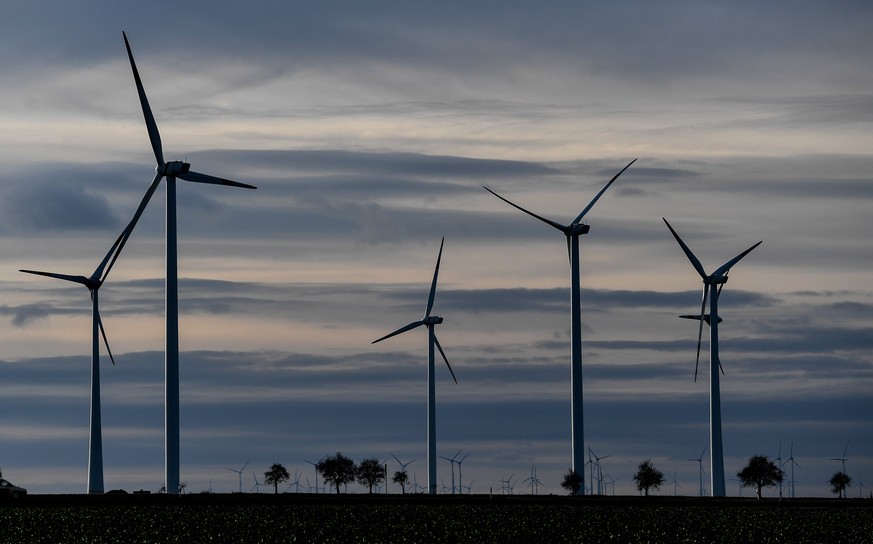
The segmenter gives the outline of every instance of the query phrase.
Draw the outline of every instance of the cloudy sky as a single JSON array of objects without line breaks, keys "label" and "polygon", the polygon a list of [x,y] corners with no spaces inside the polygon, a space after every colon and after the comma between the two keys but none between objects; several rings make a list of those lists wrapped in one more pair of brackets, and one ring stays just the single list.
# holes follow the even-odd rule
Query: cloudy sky
[{"label": "cloudy sky", "polygon": [[[245,462],[244,489],[276,461],[315,485],[311,462],[339,450],[354,458],[407,459],[418,484],[425,484],[426,334],[418,330],[373,346],[370,341],[422,316],[441,236],[446,236],[435,311],[446,319],[437,331],[460,383],[437,367],[438,455],[467,452],[463,481],[481,494],[513,474],[518,493],[534,464],[544,492],[561,493],[560,478],[569,465],[569,270],[563,236],[484,192],[482,185],[559,222],[570,222],[614,173],[639,158],[589,213],[590,233],[582,239],[585,438],[620,493],[635,494],[631,478],[638,464],[649,457],[685,495],[698,493],[698,457],[708,442],[708,367],[693,381],[697,326],[675,316],[699,310],[701,281],[660,219],[666,216],[710,271],[761,239],[764,243],[734,268],[720,301],[725,470],[732,477],[752,454],[795,454],[797,494],[824,496],[847,441],[849,475],[873,485],[873,213],[873,74],[870,2],[442,2],[428,6],[407,2],[142,2],[15,3],[0,21],[0,341],[0,466],[5,477],[35,493],[82,492],[86,486],[91,302],[81,286],[19,273],[20,267],[90,275],[130,217],[153,176],[154,163],[120,32],[127,32],[163,138],[165,158],[189,161],[194,169],[257,185],[257,192],[180,182],[178,190],[181,362],[181,478],[193,490],[235,491]],[[102,362],[106,489],[158,489],[163,481],[163,330],[164,188],[160,188],[101,292],[101,309],[118,366]],[[450,486],[449,463],[440,460],[438,478]]]}]

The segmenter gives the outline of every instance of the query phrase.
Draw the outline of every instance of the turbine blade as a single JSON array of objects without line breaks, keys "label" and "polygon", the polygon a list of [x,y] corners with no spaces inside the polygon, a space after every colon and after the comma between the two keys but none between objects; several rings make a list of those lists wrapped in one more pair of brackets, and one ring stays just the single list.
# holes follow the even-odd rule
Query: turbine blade
[{"label": "turbine blade", "polygon": [[98,309],[97,314],[98,325],[105,345],[109,356],[114,367],[115,362],[110,348],[101,317]]},{"label": "turbine blade", "polygon": [[188,171],[188,172],[177,174],[176,177],[190,182],[214,184],[220,185],[231,186],[250,189],[256,189],[255,186],[243,183],[217,177],[192,171]]},{"label": "turbine blade", "polygon": [[569,227],[543,217],[536,214],[517,205],[501,196],[487,187],[483,186],[484,189],[503,201],[525,213],[567,234],[569,231]]},{"label": "turbine blade", "polygon": [[694,381],[696,382],[697,374],[698,374],[699,358],[701,346],[702,334],[702,329],[704,321],[705,309],[708,296],[708,285],[704,284],[703,295],[702,307],[700,317],[698,318],[700,321],[698,338],[697,349],[697,353],[695,367]]},{"label": "turbine blade", "polygon": [[430,316],[434,301],[438,277],[439,268],[441,259],[441,255],[444,243],[444,238],[443,236],[441,243],[436,264],[428,299],[426,310],[424,316],[425,319]]},{"label": "turbine blade", "polygon": [[164,164],[162,152],[162,147],[160,135],[139,74],[134,59],[125,31],[122,33],[129,58],[139,97],[152,148],[158,165]]},{"label": "turbine blade", "polygon": [[457,384],[458,382],[451,367],[447,358],[435,334],[434,335],[434,341],[448,368],[455,383]]},{"label": "turbine blade", "polygon": [[[163,174],[157,173],[135,212],[131,220],[122,232],[114,247],[110,251],[104,259],[104,263],[95,272],[95,276],[100,278],[100,283],[104,282],[109,273],[120,255],[125,245],[132,234],[132,232],[150,200],[159,185]],[[112,258],[107,269],[101,274],[97,274],[105,264],[106,260],[112,254]]]},{"label": "turbine blade", "polygon": [[370,343],[373,344],[413,329],[425,324],[424,321],[417,321],[409,324]]},{"label": "turbine blade", "polygon": [[37,275],[54,278],[81,284],[87,287],[91,288],[92,279],[82,276],[78,276],[31,270],[21,269],[20,272]]},{"label": "turbine blade", "polygon": [[760,245],[764,241],[760,241],[755,244],[740,254],[724,264],[715,271],[713,275],[719,276],[722,275],[726,275],[732,266],[734,265],[750,252]]},{"label": "turbine blade", "polygon": [[614,176],[601,190],[590,202],[574,220],[572,224],[577,224],[587,213],[618,177],[634,163],[637,159],[636,158],[632,161]]},{"label": "turbine blade", "polygon": [[708,277],[699,260],[682,240],[666,219],[662,218],[675,238],[698,273],[704,280]]}]

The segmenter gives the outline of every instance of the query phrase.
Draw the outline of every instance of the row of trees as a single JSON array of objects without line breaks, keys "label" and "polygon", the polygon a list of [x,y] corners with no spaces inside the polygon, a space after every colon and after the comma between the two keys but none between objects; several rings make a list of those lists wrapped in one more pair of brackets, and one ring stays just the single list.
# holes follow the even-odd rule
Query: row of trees
[{"label": "row of trees", "polygon": [[[783,481],[785,476],[784,471],[766,456],[756,455],[750,458],[746,467],[736,473],[743,486],[756,488],[756,496],[759,500],[762,495],[762,489],[766,487],[774,487]],[[638,466],[638,471],[633,477],[637,490],[648,496],[650,489],[659,490],[661,485],[665,483],[663,472],[655,468],[651,460],[647,459]],[[847,488],[851,486],[851,477],[841,471],[834,474],[829,482],[832,487],[832,492],[841,498],[845,498]],[[565,474],[561,486],[574,496],[582,484],[582,476],[571,470]]]},{"label": "row of trees", "polygon": [[[334,486],[338,495],[341,488],[355,482],[368,487],[369,493],[373,493],[373,488],[383,483],[387,477],[387,466],[375,458],[366,458],[358,464],[338,451],[335,455],[325,457],[315,466],[325,483]],[[761,499],[763,487],[774,487],[784,481],[785,472],[766,456],[756,455],[750,458],[748,464],[736,474],[743,486],[755,488],[757,498]],[[651,489],[658,490],[665,483],[664,474],[648,459],[638,465],[638,470],[633,477],[637,490],[648,496]],[[281,464],[273,464],[265,474],[265,484],[274,486],[274,492],[278,494],[278,485],[290,479],[290,475]],[[845,498],[847,488],[851,486],[851,477],[841,471],[834,474],[830,480],[832,492],[841,498]],[[571,469],[564,476],[561,486],[572,495],[576,495],[582,484],[582,476]],[[404,494],[409,475],[404,470],[395,472],[392,481],[400,486]]]},{"label": "row of trees", "polygon": [[[369,492],[372,493],[374,487],[380,485],[387,479],[387,467],[379,460],[375,458],[366,458],[358,465],[350,458],[338,452],[334,455],[325,457],[316,464],[316,469],[325,483],[334,486],[338,495],[341,488],[356,481],[360,484],[368,487]],[[278,485],[290,479],[290,475],[281,464],[273,464],[265,474],[265,484],[274,486],[274,492],[278,494]],[[395,472],[393,482],[401,486],[402,491],[405,495],[405,487],[408,482],[408,475],[405,470]]]}]

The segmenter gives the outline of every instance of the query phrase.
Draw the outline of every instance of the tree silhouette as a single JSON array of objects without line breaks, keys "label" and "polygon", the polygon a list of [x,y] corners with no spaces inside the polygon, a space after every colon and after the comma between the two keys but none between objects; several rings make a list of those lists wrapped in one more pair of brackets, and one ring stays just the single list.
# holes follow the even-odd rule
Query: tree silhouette
[{"label": "tree silhouette", "polygon": [[561,485],[562,488],[569,491],[569,494],[574,496],[578,494],[583,481],[582,475],[570,469],[564,476]]},{"label": "tree silhouette", "polygon": [[405,486],[408,481],[408,475],[405,470],[402,470],[395,472],[395,473],[392,479],[393,482],[401,486],[402,492],[405,495]]},{"label": "tree silhouette", "polygon": [[847,494],[847,488],[851,486],[851,477],[843,472],[839,471],[833,475],[829,481],[832,487],[832,492],[838,495],[839,498],[845,498]]},{"label": "tree silhouette", "polygon": [[370,494],[372,494],[374,485],[378,485],[386,480],[386,470],[384,465],[376,458],[367,458],[360,463],[357,469],[357,481],[363,485],[368,486]]},{"label": "tree silhouette", "polygon": [[748,465],[736,474],[742,483],[743,487],[752,487],[756,488],[756,497],[760,500],[763,487],[774,487],[784,479],[784,471],[766,456],[756,455],[749,458]]},{"label": "tree silhouette", "polygon": [[264,484],[274,486],[274,494],[278,494],[278,485],[281,483],[290,479],[290,475],[283,465],[279,464],[273,464],[268,471],[264,472],[265,481],[264,479]]},{"label": "tree silhouette", "polygon": [[335,486],[338,495],[340,492],[340,486],[346,485],[355,481],[357,470],[356,466],[353,460],[337,451],[336,455],[323,458],[316,466],[324,481],[331,483]]},{"label": "tree silhouette", "polygon": [[633,477],[638,491],[644,491],[645,496],[649,496],[649,489],[652,488],[659,490],[661,485],[665,483],[663,472],[654,467],[650,459],[648,459],[638,465],[638,471]]}]

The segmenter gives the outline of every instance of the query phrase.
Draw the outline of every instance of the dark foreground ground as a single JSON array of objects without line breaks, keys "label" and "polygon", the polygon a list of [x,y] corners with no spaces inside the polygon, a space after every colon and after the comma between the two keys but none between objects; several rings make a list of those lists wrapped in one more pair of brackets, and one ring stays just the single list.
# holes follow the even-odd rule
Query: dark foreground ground
[{"label": "dark foreground ground", "polygon": [[40,543],[83,542],[218,542],[222,543],[289,542],[540,542],[549,543],[572,542],[789,542],[854,543],[873,542],[873,500],[782,500],[613,497],[497,496],[350,495],[264,494],[174,495],[32,495],[16,501],[0,500],[0,542]]}]

